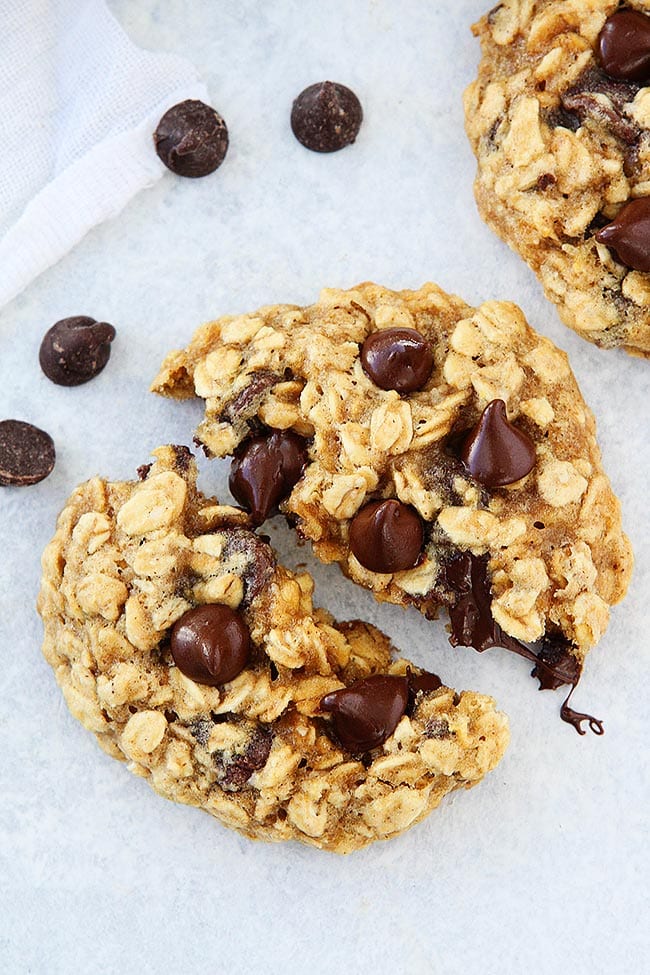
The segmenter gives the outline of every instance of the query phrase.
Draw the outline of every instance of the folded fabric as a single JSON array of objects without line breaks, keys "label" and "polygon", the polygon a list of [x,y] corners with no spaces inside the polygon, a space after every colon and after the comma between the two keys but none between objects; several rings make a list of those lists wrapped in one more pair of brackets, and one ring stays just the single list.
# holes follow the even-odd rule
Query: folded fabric
[{"label": "folded fabric", "polygon": [[0,307],[12,299],[44,270],[54,264],[94,226],[118,213],[139,190],[154,183],[165,171],[153,148],[152,133],[165,109],[185,98],[207,99],[206,90],[192,65],[178,56],[143,51],[131,43],[102,0],[4,0],[2,54],[0,61],[0,116],[3,120],[3,165],[0,169]]}]

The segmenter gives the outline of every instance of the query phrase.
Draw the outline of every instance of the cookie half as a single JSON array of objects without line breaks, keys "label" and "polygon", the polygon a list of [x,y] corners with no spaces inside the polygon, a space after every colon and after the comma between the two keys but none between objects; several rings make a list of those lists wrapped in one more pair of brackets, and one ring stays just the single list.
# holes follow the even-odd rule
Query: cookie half
[{"label": "cookie half", "polygon": [[650,10],[645,2],[626,3],[623,10],[618,0],[503,0],[473,27],[483,49],[478,78],[465,93],[466,128],[479,165],[474,189],[481,217],[536,271],[549,299],[556,303],[563,321],[580,335],[604,348],[620,347],[637,356],[650,357],[650,79]]},{"label": "cookie half", "polygon": [[[576,686],[586,654],[606,631],[611,606],[624,596],[633,564],[629,543],[621,528],[620,507],[601,465],[593,417],[583,400],[565,354],[532,330],[515,304],[490,301],[474,309],[430,283],[418,291],[395,292],[367,283],[348,291],[328,290],[310,307],[282,305],[212,322],[199,329],[187,349],[169,354],[152,389],[177,398],[196,396],[205,399],[205,418],[196,433],[208,456],[235,455],[230,486],[260,522],[277,504],[324,562],[338,562],[345,573],[383,600],[417,608],[431,618],[444,606],[450,613],[453,643],[484,649],[498,644],[532,659],[541,687]],[[580,730],[584,717],[564,704],[562,715]]]},{"label": "cookie half", "polygon": [[155,451],[156,463],[140,468],[141,481],[112,483],[96,477],[75,490],[59,518],[55,536],[43,555],[43,582],[37,605],[45,626],[44,651],[73,715],[95,734],[102,748],[170,799],[198,806],[248,837],[267,840],[293,839],[342,854],[397,834],[424,817],[449,791],[474,785],[499,762],[508,742],[507,721],[489,697],[469,692],[457,694],[438,679],[403,660],[393,661],[394,652],[385,634],[362,622],[337,623],[327,612],[312,607],[312,580],[307,574],[295,575],[278,564],[269,545],[252,531],[246,514],[197,491],[195,463],[187,447],[164,447]]}]

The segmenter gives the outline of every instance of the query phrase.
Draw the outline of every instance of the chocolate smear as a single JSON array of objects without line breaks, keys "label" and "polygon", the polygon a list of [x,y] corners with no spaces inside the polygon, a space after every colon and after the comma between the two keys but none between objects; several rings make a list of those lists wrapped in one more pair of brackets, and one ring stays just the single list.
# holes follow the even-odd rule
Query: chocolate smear
[{"label": "chocolate smear", "polygon": [[625,144],[630,145],[636,143],[641,134],[641,129],[633,119],[625,113],[625,106],[633,101],[639,89],[639,85],[629,81],[619,81],[611,78],[598,67],[591,67],[586,69],[574,84],[561,95],[562,108],[577,117],[582,124],[590,119],[600,122]]},{"label": "chocolate smear", "polygon": [[461,552],[449,561],[442,571],[443,581],[456,596],[455,601],[449,608],[451,631],[449,639],[452,646],[469,646],[480,652],[495,646],[504,648],[536,663],[530,675],[538,679],[540,689],[556,689],[564,685],[571,685],[571,689],[560,710],[560,717],[583,735],[582,722],[586,720],[595,734],[604,734],[603,722],[592,716],[577,712],[567,705],[580,679],[581,667],[564,636],[544,637],[538,645],[530,647],[505,633],[491,615],[491,589],[488,571],[488,555],[476,556],[469,552]]}]

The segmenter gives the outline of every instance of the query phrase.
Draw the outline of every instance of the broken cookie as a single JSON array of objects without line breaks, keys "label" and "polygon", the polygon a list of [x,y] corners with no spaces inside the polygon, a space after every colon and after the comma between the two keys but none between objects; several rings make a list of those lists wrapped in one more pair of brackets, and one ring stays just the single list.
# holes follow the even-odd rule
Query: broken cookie
[{"label": "broken cookie", "polygon": [[[593,418],[581,395],[565,354],[530,328],[516,305],[490,301],[474,309],[430,284],[417,291],[393,292],[370,283],[348,291],[326,290],[312,307],[270,306],[248,315],[219,319],[200,328],[186,350],[169,354],[152,389],[177,398],[196,396],[205,399],[205,418],[196,433],[208,456],[234,455],[231,487],[237,500],[252,512],[257,524],[279,507],[324,562],[336,561],[350,578],[371,590],[378,599],[416,608],[433,618],[443,606],[450,611],[453,643],[477,647],[503,646],[533,660],[541,687],[576,686],[586,654],[606,631],[610,608],[626,591],[633,563],[629,543],[621,528],[620,507],[602,467]],[[600,722],[570,709],[566,699],[561,714],[581,732],[585,720],[599,733]]]},{"label": "broken cookie", "polygon": [[537,272],[548,298],[556,303],[563,321],[579,334],[603,348],[622,347],[634,355],[650,357],[650,220],[646,203],[650,188],[650,13],[647,2],[628,2],[623,9],[617,0],[540,0],[533,4],[519,0],[503,0],[473,27],[481,42],[483,55],[477,79],[465,94],[466,128],[479,165],[474,190],[482,218]]},{"label": "broken cookie", "polygon": [[499,762],[508,741],[507,721],[490,698],[472,692],[455,693],[434,676],[402,660],[395,661],[389,640],[377,629],[359,621],[338,624],[328,613],[312,607],[313,580],[306,574],[295,575],[278,564],[268,543],[253,532],[246,513],[198,492],[194,459],[186,447],[160,447],[155,462],[140,469],[140,482],[109,482],[97,477],[78,487],[60,515],[55,536],[43,555],[43,577],[38,606],[45,627],[44,650],[72,714],[94,733],[103,749],[149,781],[162,796],[202,808],[246,836],[267,840],[293,839],[342,854],[397,834],[424,817],[449,791],[474,785]]}]

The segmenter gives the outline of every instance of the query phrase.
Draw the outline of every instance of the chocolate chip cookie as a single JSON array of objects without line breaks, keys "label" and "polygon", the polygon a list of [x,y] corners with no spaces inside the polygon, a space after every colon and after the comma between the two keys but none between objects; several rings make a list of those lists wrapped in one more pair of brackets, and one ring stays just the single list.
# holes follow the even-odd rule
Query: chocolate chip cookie
[{"label": "chocolate chip cookie", "polygon": [[585,338],[604,348],[620,347],[637,356],[650,357],[650,13],[647,2],[620,3],[616,0],[503,0],[473,27],[484,51],[477,78],[465,94],[466,128],[479,165],[474,189],[481,217],[536,271],[549,298],[556,303],[563,321]]},{"label": "chocolate chip cookie", "polygon": [[164,447],[155,451],[156,462],[140,468],[140,481],[112,483],[97,477],[77,488],[59,518],[55,536],[43,555],[43,580],[38,604],[45,628],[44,651],[73,715],[95,734],[102,748],[148,781],[162,796],[202,808],[246,836],[267,840],[294,839],[342,854],[397,834],[424,817],[449,791],[474,785],[500,760],[508,741],[507,721],[490,698],[472,692],[454,693],[435,676],[394,657],[389,640],[374,627],[359,621],[338,624],[327,612],[312,607],[312,579],[280,567],[266,541],[253,532],[248,514],[197,492],[195,460],[186,447]]},{"label": "chocolate chip cookie", "polygon": [[[338,562],[348,577],[371,590],[378,599],[416,608],[433,618],[443,606],[449,610],[452,642],[482,650],[498,644],[531,659],[542,688],[576,684],[587,652],[606,631],[610,609],[626,592],[632,565],[630,545],[622,531],[619,505],[601,465],[594,420],[581,395],[565,354],[532,330],[515,304],[490,301],[475,309],[431,284],[418,291],[395,292],[367,283],[349,291],[326,290],[312,307],[272,306],[247,315],[224,318],[199,328],[187,349],[169,354],[152,389],[177,398],[197,396],[205,399],[205,418],[196,433],[208,456],[233,455],[230,490],[258,524],[279,507],[324,562]],[[586,718],[597,733],[601,723],[572,710],[565,701],[561,715],[580,731]]]}]

